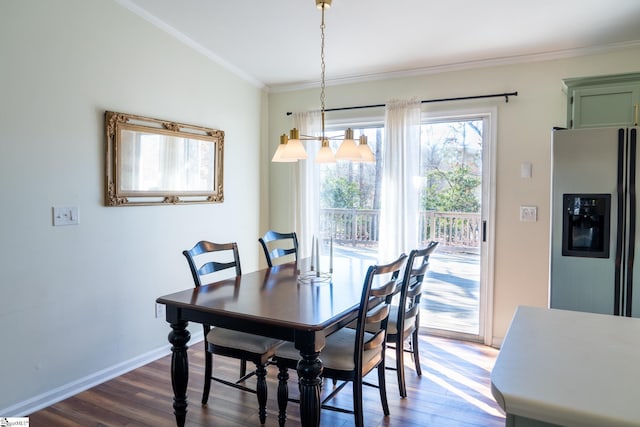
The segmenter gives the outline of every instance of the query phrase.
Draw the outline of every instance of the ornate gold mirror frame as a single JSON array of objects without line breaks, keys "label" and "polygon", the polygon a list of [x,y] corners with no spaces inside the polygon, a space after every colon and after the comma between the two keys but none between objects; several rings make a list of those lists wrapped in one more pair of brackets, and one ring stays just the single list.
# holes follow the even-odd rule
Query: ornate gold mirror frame
[{"label": "ornate gold mirror frame", "polygon": [[224,132],[220,130],[160,120],[128,114],[106,111],[105,116],[106,140],[106,187],[105,202],[107,206],[158,205],[196,203],[223,203],[223,166]]}]

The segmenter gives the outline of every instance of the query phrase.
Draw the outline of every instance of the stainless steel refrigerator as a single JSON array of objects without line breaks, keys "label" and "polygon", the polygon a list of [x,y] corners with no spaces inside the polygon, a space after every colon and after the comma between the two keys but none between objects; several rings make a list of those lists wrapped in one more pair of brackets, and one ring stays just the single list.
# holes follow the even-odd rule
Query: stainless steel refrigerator
[{"label": "stainless steel refrigerator", "polygon": [[640,241],[640,224],[637,224],[639,209],[636,193],[636,183],[640,184],[636,170],[638,163],[637,128],[599,128],[595,129],[554,130],[552,141],[551,259],[550,272],[550,307],[564,309],[627,316],[640,317],[640,261],[634,266],[636,246]]}]

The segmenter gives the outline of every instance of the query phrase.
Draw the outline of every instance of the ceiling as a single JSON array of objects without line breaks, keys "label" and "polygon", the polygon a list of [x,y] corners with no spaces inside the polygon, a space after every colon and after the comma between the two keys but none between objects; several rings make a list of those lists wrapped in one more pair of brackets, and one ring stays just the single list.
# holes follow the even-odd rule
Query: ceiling
[{"label": "ceiling", "polygon": [[[484,64],[506,63],[575,55],[625,47],[640,45],[640,0],[483,0],[334,0],[331,8],[326,11],[326,81],[330,84],[480,66]],[[320,10],[316,9],[314,0],[179,0],[115,0],[124,6],[183,41],[250,82],[273,91],[318,85],[320,77]]]}]

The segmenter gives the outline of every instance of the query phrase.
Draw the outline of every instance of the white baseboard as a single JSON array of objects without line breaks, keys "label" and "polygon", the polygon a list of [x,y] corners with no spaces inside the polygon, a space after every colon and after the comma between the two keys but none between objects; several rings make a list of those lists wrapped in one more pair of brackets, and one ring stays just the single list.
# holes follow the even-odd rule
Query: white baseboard
[{"label": "white baseboard", "polygon": [[[21,402],[19,402],[9,407],[0,409],[0,415],[4,417],[23,417],[54,404],[116,377],[166,356],[171,354],[170,345],[166,345],[128,360],[89,375],[85,377],[45,392]],[[190,347],[195,343],[203,340],[203,332],[201,331],[193,334],[189,342]]]},{"label": "white baseboard", "polygon": [[495,335],[492,339],[492,341],[491,346],[495,348],[500,349],[502,344],[503,340],[504,337],[495,337]]}]

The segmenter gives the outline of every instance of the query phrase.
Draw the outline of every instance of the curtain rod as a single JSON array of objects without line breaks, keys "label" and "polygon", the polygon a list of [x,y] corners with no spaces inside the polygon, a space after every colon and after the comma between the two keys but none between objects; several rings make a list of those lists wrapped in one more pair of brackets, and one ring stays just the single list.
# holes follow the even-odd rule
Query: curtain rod
[{"label": "curtain rod", "polygon": [[[510,96],[518,96],[518,92],[516,90],[515,92],[494,94],[480,95],[459,97],[447,98],[441,98],[425,100],[422,100],[421,103],[429,103],[451,101],[478,99],[485,98],[504,97],[507,104]],[[368,108],[385,107],[387,104],[372,104],[374,105],[369,105],[346,107],[342,107],[326,109],[324,111],[326,112],[348,110],[361,109]],[[292,112],[287,112],[286,115],[289,116],[293,114]]]}]

